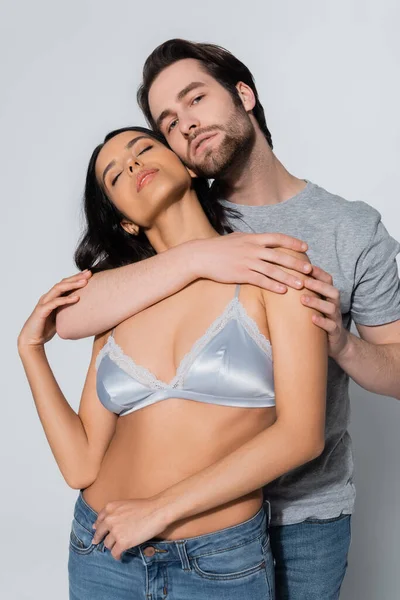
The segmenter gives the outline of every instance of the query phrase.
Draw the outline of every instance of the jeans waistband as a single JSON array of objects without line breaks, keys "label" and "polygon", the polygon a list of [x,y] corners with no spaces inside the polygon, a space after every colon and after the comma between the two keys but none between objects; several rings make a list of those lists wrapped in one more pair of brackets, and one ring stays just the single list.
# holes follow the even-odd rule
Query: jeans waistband
[{"label": "jeans waistband", "polygon": [[[267,509],[263,505],[254,516],[247,520],[236,525],[198,536],[176,540],[167,540],[151,539],[137,546],[129,548],[126,552],[140,556],[147,562],[169,560],[181,560],[185,555],[189,559],[211,554],[230,548],[238,547],[247,543],[254,539],[260,538],[267,533],[268,525]],[[80,524],[93,533],[92,526],[97,517],[97,513],[88,505],[80,492],[75,505],[74,516]],[[144,552],[150,545],[155,551],[150,557]]]}]

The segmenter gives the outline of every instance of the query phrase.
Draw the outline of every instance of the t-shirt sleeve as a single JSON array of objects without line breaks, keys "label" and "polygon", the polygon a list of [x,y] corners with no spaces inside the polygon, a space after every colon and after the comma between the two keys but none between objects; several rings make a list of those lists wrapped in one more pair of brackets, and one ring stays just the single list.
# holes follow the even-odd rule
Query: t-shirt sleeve
[{"label": "t-shirt sleeve", "polygon": [[355,283],[352,296],[351,311],[352,318],[357,324],[374,326],[389,323],[400,319],[400,285],[399,272],[396,257],[400,251],[400,244],[388,232],[382,222],[380,213],[373,208],[369,213],[368,226],[370,236],[369,241],[358,258],[355,270]]}]

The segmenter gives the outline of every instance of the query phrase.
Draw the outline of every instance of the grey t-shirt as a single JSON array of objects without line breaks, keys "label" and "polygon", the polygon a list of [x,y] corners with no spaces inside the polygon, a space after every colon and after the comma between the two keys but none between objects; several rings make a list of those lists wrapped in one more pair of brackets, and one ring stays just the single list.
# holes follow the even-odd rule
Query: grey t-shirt
[{"label": "grey t-shirt", "polygon": [[[334,285],[340,290],[343,325],[349,330],[352,322],[370,326],[389,323],[400,319],[400,285],[396,257],[400,250],[400,244],[390,236],[381,221],[381,215],[376,209],[361,201],[347,201],[308,181],[306,187],[297,195],[283,202],[272,205],[254,206],[238,205],[222,199],[224,205],[240,211],[241,218],[231,218],[231,225],[236,230],[244,232],[279,232],[294,236],[307,242],[309,247],[307,253],[312,263],[320,267],[332,275]],[[326,519],[353,512],[355,493],[351,439],[348,431],[350,408],[348,392],[349,376],[329,357],[327,396],[326,441],[324,452],[318,458],[278,478],[264,488],[265,496],[271,503],[272,515],[271,525],[295,524],[309,518]]]}]

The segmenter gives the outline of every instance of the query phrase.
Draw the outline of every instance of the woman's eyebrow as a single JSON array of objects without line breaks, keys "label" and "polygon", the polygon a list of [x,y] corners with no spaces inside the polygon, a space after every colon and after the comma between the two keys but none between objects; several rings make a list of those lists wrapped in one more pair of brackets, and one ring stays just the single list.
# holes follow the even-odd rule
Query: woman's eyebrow
[{"label": "woman's eyebrow", "polygon": [[[151,139],[150,136],[146,135],[141,135],[129,141],[125,147],[126,151],[133,147],[136,143],[137,142],[143,139]],[[105,184],[105,178],[110,169],[114,167],[117,161],[113,160],[104,168],[102,179],[104,186]]]},{"label": "woman's eyebrow", "polygon": [[152,139],[147,135],[141,135],[131,140],[125,147],[125,149],[129,149],[133,147],[136,143],[137,142],[142,139]]}]

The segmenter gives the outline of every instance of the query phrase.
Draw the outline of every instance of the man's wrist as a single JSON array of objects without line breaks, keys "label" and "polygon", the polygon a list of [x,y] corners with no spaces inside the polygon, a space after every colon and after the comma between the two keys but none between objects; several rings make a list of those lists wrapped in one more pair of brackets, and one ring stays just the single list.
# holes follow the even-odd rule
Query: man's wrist
[{"label": "man's wrist", "polygon": [[350,332],[347,332],[347,339],[345,344],[343,348],[335,359],[338,365],[344,368],[346,364],[350,362],[354,356],[356,344],[357,337]]}]

